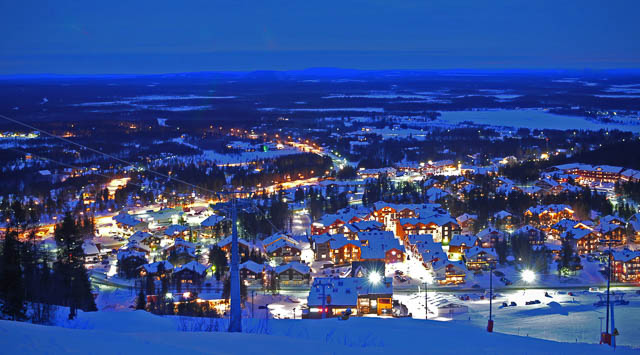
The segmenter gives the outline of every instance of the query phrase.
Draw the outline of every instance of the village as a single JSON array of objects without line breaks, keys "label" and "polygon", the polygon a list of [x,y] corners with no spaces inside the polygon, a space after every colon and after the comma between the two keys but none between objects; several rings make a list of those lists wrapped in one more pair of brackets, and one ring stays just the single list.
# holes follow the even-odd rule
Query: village
[{"label": "village", "polygon": [[[569,204],[554,203],[531,206],[518,216],[502,209],[480,222],[477,215],[468,213],[450,214],[442,197],[461,198],[474,187],[474,175],[449,160],[409,167],[358,170],[356,178],[344,180],[329,179],[280,191],[281,201],[290,201],[291,216],[286,228],[260,239],[246,235],[239,237],[240,263],[239,267],[243,298],[248,301],[256,294],[289,294],[298,296],[273,299],[269,309],[278,318],[315,318],[374,315],[384,317],[415,317],[420,310],[402,303],[403,294],[426,294],[421,315],[437,318],[464,311],[464,297],[439,300],[437,294],[476,294],[485,299],[493,291],[529,288],[605,290],[610,254],[612,283],[619,286],[636,286],[640,276],[640,251],[635,251],[640,240],[640,213],[626,219],[615,215],[602,215],[594,211],[580,217]],[[132,289],[146,298],[146,309],[157,313],[167,312],[165,300],[173,301],[176,315],[185,310],[179,304],[206,304],[206,314],[228,315],[228,287],[232,229],[228,202],[209,203],[194,196],[183,203],[170,207],[163,203],[138,207],[96,219],[96,235],[83,243],[87,267],[95,284]],[[612,191],[615,183],[621,181],[638,182],[640,172],[619,167],[567,164],[552,167],[530,186],[521,186],[489,169],[482,170],[491,180],[490,194],[506,199],[514,192],[539,200],[581,190],[585,186]],[[368,184],[382,179],[394,184],[414,180],[423,181],[427,203],[397,203],[378,201],[365,206],[362,202]],[[326,213],[313,220],[303,191],[314,188],[321,190],[333,189],[347,193],[349,204],[333,213]],[[533,280],[522,276],[530,272],[535,273]],[[254,301],[249,301],[244,306],[254,308]]]},{"label": "village", "polygon": [[[604,312],[610,303],[624,310],[616,315],[620,344],[636,345],[631,328],[638,310],[640,267],[640,171],[632,156],[616,155],[616,149],[634,150],[638,142],[634,133],[615,131],[562,131],[444,124],[414,117],[383,115],[342,120],[324,119],[321,127],[298,129],[289,127],[289,117],[279,115],[274,122],[239,129],[210,124],[203,127],[180,127],[173,122],[158,118],[144,123],[123,121],[110,126],[113,140],[101,150],[92,149],[91,130],[65,125],[55,131],[5,131],[0,139],[9,152],[2,168],[5,184],[0,184],[1,231],[15,236],[28,284],[30,300],[47,288],[45,304],[69,306],[69,319],[82,324],[89,311],[141,311],[155,319],[178,319],[182,329],[227,328],[232,319],[258,323],[254,329],[267,332],[269,319],[318,323],[323,319],[433,320],[485,329],[513,335],[530,334],[546,340],[592,342],[609,327]],[[32,310],[46,322],[62,322],[55,311]],[[67,275],[72,272],[87,283],[70,287]],[[546,321],[564,325],[548,333]],[[237,239],[237,265],[234,261],[234,235]],[[79,299],[69,298],[69,288],[77,292]],[[73,264],[76,272],[63,268]],[[61,141],[59,136],[78,141]]]}]

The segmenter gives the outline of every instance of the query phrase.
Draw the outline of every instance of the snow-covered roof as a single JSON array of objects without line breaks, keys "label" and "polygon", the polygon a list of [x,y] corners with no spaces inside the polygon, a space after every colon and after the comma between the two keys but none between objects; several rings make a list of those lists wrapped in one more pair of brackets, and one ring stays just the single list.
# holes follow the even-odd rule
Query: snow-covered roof
[{"label": "snow-covered roof", "polygon": [[118,223],[132,227],[137,225],[142,222],[124,211],[113,217],[113,221],[114,220]]},{"label": "snow-covered roof", "polygon": [[324,226],[328,226],[334,224],[337,220],[347,223],[352,220],[354,221],[361,220],[363,216],[356,211],[352,211],[343,213],[335,214],[327,214],[322,217],[319,222]]},{"label": "snow-covered roof", "polygon": [[300,248],[296,242],[296,244],[292,243],[289,239],[278,239],[277,241],[269,245],[265,248],[266,253],[271,253],[279,249],[287,246],[294,249],[300,250]]},{"label": "snow-covered roof", "polygon": [[570,238],[575,240],[579,240],[595,232],[589,229],[571,228],[572,229],[568,229],[560,236],[564,239]]},{"label": "snow-covered roof", "polygon": [[344,238],[344,234],[340,234],[330,235],[327,233],[323,233],[325,234],[314,235],[311,237],[313,241],[317,244],[322,244],[328,242],[332,240]]},{"label": "snow-covered roof", "polygon": [[449,216],[445,215],[440,215],[436,216],[432,216],[424,218],[402,218],[398,220],[401,225],[407,225],[407,224],[411,225],[424,224],[422,225],[434,224],[440,226],[442,226],[448,223],[452,223],[453,224],[458,225],[456,220]]},{"label": "snow-covered roof", "polygon": [[449,195],[449,193],[439,188],[435,187],[431,187],[425,191],[425,195],[426,195],[429,201],[435,201],[448,195]]},{"label": "snow-covered roof", "polygon": [[148,238],[152,237],[153,235],[150,233],[142,231],[136,231],[130,238],[129,236],[129,241],[133,241],[138,243],[142,242]]},{"label": "snow-covered roof", "polygon": [[132,249],[132,250],[136,249],[143,252],[147,253],[147,254],[151,252],[151,248],[147,245],[142,243],[135,240],[129,240],[127,244],[127,249]]},{"label": "snow-covered roof", "polygon": [[558,222],[552,226],[553,229],[560,230],[565,230],[570,228],[574,228],[574,226],[580,222],[568,219],[563,219]]},{"label": "snow-covered roof", "polygon": [[190,249],[195,249],[195,244],[184,240],[181,238],[176,238],[173,245],[176,248],[180,247]]},{"label": "snow-covered roof", "polygon": [[165,229],[164,234],[168,236],[174,236],[178,234],[182,233],[187,230],[188,230],[188,227],[180,225],[174,224],[169,226]]},{"label": "snow-covered roof", "polygon": [[437,260],[432,262],[432,269],[436,272],[438,272],[444,268],[448,266],[450,266],[464,272],[465,270],[466,272],[466,267],[465,263],[461,260],[455,261],[451,261],[446,258],[441,258]]},{"label": "snow-covered roof", "polygon": [[132,250],[124,249],[120,249],[119,251],[118,249],[117,259],[119,260],[123,260],[131,257],[135,257],[143,259],[146,259],[146,254],[143,252]]},{"label": "snow-covered roof", "polygon": [[290,237],[282,233],[277,233],[275,234],[270,236],[261,241],[264,246],[268,246],[280,240],[286,240],[290,243],[296,245],[298,244],[298,242]]},{"label": "snow-covered roof", "polygon": [[394,239],[375,240],[370,240],[368,245],[361,248],[361,254],[360,258],[363,260],[372,259],[384,259],[388,251],[395,249],[403,253],[406,251],[403,245],[401,245],[397,239],[393,238]]},{"label": "snow-covered roof", "polygon": [[465,253],[465,257],[468,258],[472,258],[482,253],[487,253],[485,254],[495,257],[493,258],[497,258],[497,254],[494,248],[484,248],[477,246],[474,247],[466,250]]},{"label": "snow-covered roof", "polygon": [[603,223],[622,224],[626,223],[625,219],[618,216],[608,215],[601,218],[600,219],[600,223]]},{"label": "snow-covered roof", "polygon": [[[232,236],[228,236],[218,242],[217,245],[220,247],[224,247],[228,245],[231,245],[232,241]],[[238,243],[239,245],[243,245],[248,248],[249,248],[253,247],[251,243],[241,238],[238,238]]]},{"label": "snow-covered roof", "polygon": [[614,223],[610,223],[604,222],[599,224],[597,228],[597,229],[600,233],[605,234],[610,232],[619,228],[625,228],[624,226]]},{"label": "snow-covered roof", "polygon": [[512,216],[512,214],[504,210],[500,210],[502,211],[496,212],[493,216],[494,218],[499,219],[504,219]]},{"label": "snow-covered roof", "polygon": [[190,270],[193,271],[198,274],[202,274],[206,273],[208,267],[199,263],[198,262],[194,260],[187,263],[181,266],[175,268],[173,272],[176,273],[186,270]]},{"label": "snow-covered roof", "polygon": [[276,274],[279,274],[288,270],[292,269],[302,274],[310,274],[310,267],[306,265],[296,261],[293,261],[286,264],[278,266],[275,269]]},{"label": "snow-covered roof", "polygon": [[640,251],[621,250],[623,251],[612,251],[613,260],[618,261],[624,262],[628,262],[636,258],[640,257]]},{"label": "snow-covered roof", "polygon": [[555,213],[566,210],[572,212],[573,212],[572,208],[568,205],[564,204],[551,204],[549,205],[541,205],[528,208],[527,211],[535,215],[545,212]]},{"label": "snow-covered roof", "polygon": [[163,265],[165,271],[166,270],[171,270],[175,267],[168,261],[165,260],[143,265],[139,267],[144,269],[147,273],[154,274],[158,272],[159,265]]},{"label": "snow-covered roof", "polygon": [[451,239],[450,243],[448,244],[451,246],[462,246],[463,244],[468,247],[474,246],[478,239],[478,237],[476,236],[464,235],[454,235]]},{"label": "snow-covered roof", "polygon": [[83,251],[85,255],[86,256],[91,255],[95,255],[99,254],[99,250],[95,243],[93,241],[89,240],[85,240],[82,245]]},{"label": "snow-covered roof", "polygon": [[265,267],[263,264],[259,264],[252,260],[249,260],[245,262],[238,265],[240,270],[245,269],[257,274],[263,272]]},{"label": "snow-covered roof", "polygon": [[385,231],[375,230],[373,231],[369,231],[359,232],[357,235],[359,240],[364,241],[380,241],[395,240],[394,232],[389,231]]},{"label": "snow-covered roof", "polygon": [[203,227],[212,227],[216,225],[225,219],[225,217],[216,215],[215,214],[210,216],[203,220],[200,224]]},{"label": "snow-covered roof", "polygon": [[374,229],[379,229],[383,227],[383,223],[373,220],[369,220],[371,221],[360,221],[350,224],[354,227],[359,231],[369,230]]},{"label": "snow-covered roof", "polygon": [[350,244],[358,248],[361,248],[361,242],[356,240],[350,240],[346,239],[344,236],[341,238],[336,238],[333,240],[331,240],[329,245],[332,250],[338,249]]},{"label": "snow-covered roof", "polygon": [[459,224],[463,223],[469,220],[477,220],[477,215],[465,213],[456,218]]},{"label": "snow-covered roof", "polygon": [[324,305],[345,306],[349,306],[356,307],[358,296],[375,295],[392,295],[393,291],[392,280],[389,278],[385,278],[380,282],[376,284],[372,284],[367,278],[354,277],[340,278],[334,278],[329,277],[325,278],[315,278],[310,290],[308,298],[308,305],[314,307],[323,305],[323,287],[325,296]]},{"label": "snow-covered roof", "polygon": [[514,234],[519,234],[530,233],[533,231],[535,231],[537,233],[541,233],[541,231],[537,228],[530,225],[523,225],[525,226],[521,227],[514,232]]},{"label": "snow-covered roof", "polygon": [[477,236],[478,237],[482,239],[483,239],[492,235],[501,236],[505,235],[504,234],[504,233],[492,227],[488,227],[478,233]]}]

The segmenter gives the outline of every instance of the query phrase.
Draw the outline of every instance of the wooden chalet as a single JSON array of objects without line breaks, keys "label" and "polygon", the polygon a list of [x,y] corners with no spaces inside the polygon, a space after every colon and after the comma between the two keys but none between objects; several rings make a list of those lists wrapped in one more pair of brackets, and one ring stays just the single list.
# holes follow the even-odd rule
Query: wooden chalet
[{"label": "wooden chalet", "polygon": [[335,265],[339,265],[348,263],[360,260],[361,250],[361,242],[356,240],[349,240],[343,237],[344,238],[337,238],[329,242],[330,251],[330,255],[331,259]]},{"label": "wooden chalet", "polygon": [[277,266],[275,269],[275,273],[279,287],[296,286],[304,286],[309,284],[310,280],[310,275],[311,271],[310,267],[297,261],[293,261],[283,265]]},{"label": "wooden chalet", "polygon": [[490,269],[496,265],[497,259],[497,254],[494,248],[483,248],[479,246],[476,246],[469,249],[465,250],[464,260],[466,266],[468,270],[485,270]]}]

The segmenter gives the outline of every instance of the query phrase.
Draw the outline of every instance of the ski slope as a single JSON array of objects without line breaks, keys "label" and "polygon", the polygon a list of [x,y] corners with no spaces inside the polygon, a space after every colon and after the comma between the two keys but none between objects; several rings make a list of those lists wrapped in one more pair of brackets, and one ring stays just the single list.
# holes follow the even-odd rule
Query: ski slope
[{"label": "ski slope", "polygon": [[[0,320],[0,346],[6,354],[68,353],[73,354],[175,354],[182,353],[201,354],[286,354],[293,353],[316,354],[387,354],[391,353],[422,354],[429,352],[441,354],[544,354],[585,353],[596,354],[613,353],[613,349],[606,346],[578,343],[563,343],[527,337],[495,333],[490,334],[478,327],[460,322],[445,322],[408,319],[352,318],[346,321],[334,319],[320,320],[286,320],[244,319],[243,328],[254,333],[231,334],[224,332],[180,331],[187,329],[198,329],[212,321],[201,318],[167,317],[156,316],[142,311],[128,311],[116,312],[101,311],[90,313],[80,313],[78,319],[71,322],[61,321],[58,326],[45,326]],[[615,353],[630,354],[638,351],[620,346]],[[214,321],[220,329],[224,329],[228,320],[220,319]]]}]

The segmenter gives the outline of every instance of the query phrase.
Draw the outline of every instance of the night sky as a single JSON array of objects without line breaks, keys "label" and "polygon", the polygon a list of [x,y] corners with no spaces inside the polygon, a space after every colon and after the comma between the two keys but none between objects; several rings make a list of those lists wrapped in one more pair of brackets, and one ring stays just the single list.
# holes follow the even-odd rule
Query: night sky
[{"label": "night sky", "polygon": [[286,1],[264,0],[152,1],[142,0],[120,1],[21,1],[0,2],[0,74],[58,73],[63,74],[150,73],[238,70],[282,70],[315,67],[335,67],[365,69],[567,69],[640,68],[640,1],[615,1],[512,0],[496,1],[362,0]]}]

